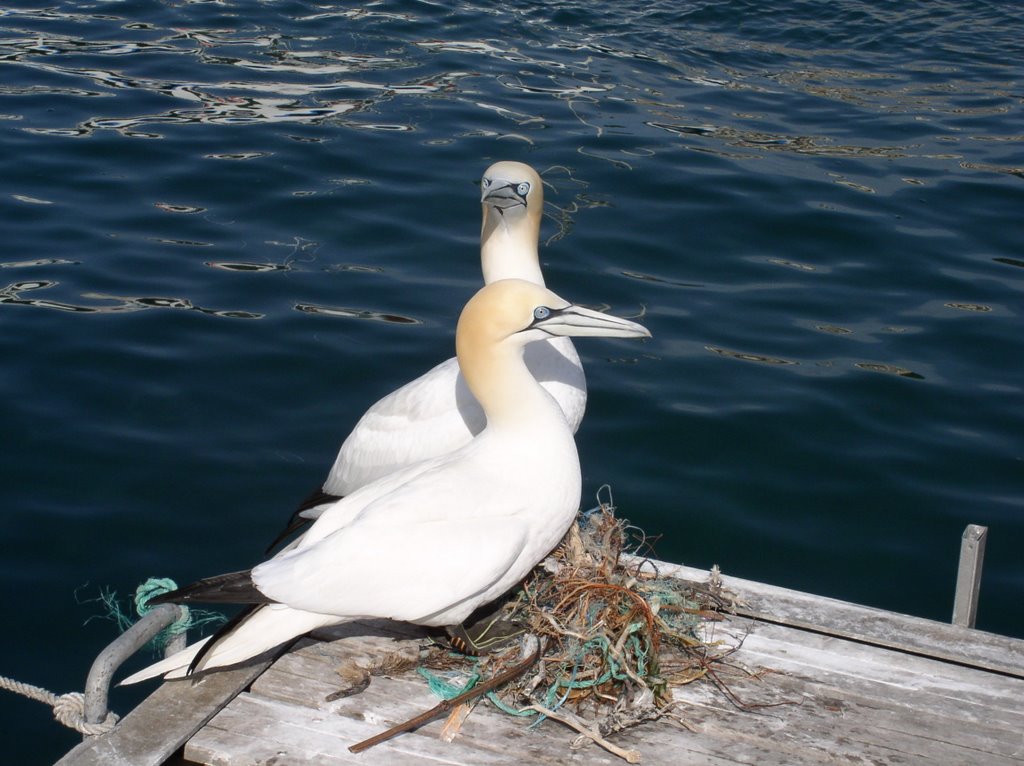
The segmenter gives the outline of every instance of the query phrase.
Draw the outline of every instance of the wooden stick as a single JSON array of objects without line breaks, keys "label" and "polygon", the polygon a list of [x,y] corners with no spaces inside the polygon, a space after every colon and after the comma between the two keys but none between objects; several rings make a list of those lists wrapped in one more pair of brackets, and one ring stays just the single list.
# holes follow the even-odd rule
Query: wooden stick
[{"label": "wooden stick", "polygon": [[641,755],[638,751],[623,749],[605,739],[595,730],[587,726],[584,721],[568,711],[556,712],[537,704],[523,708],[533,710],[566,725],[592,740],[597,744],[613,754],[622,758],[631,764],[640,763]]},{"label": "wooden stick", "polygon": [[953,624],[968,628],[975,628],[975,623],[988,527],[970,524],[963,533],[956,585],[954,607],[952,620]]},{"label": "wooden stick", "polygon": [[401,724],[395,726],[381,733],[349,747],[348,750],[353,753],[358,753],[419,727],[449,712],[458,705],[494,690],[524,673],[538,661],[540,654],[539,644],[527,659],[481,684],[448,700],[443,700],[431,709]]}]

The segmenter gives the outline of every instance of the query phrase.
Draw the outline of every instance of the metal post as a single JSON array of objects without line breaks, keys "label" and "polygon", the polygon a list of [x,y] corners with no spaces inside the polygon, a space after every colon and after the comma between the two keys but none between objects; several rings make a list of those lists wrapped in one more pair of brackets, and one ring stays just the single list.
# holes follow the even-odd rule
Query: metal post
[{"label": "metal post", "polygon": [[953,624],[974,629],[976,618],[978,600],[987,533],[987,527],[971,524],[963,532],[952,620]]},{"label": "metal post", "polygon": [[[164,656],[169,657],[185,649],[187,644],[187,632],[182,632],[170,638],[167,643],[164,650]],[[180,605],[179,608],[186,609]]]}]

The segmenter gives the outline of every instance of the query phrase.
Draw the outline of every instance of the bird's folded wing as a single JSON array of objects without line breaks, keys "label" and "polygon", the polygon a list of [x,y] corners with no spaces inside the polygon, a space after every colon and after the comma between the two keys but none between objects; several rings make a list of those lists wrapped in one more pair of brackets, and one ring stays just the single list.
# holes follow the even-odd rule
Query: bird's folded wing
[{"label": "bird's folded wing", "polygon": [[409,464],[454,450],[467,442],[484,427],[486,421],[479,406],[459,378],[459,368],[455,359],[451,358],[381,399],[367,410],[343,444],[324,484],[325,491],[339,495],[345,495],[366,484]]},{"label": "bird's folded wing", "polygon": [[514,517],[486,518],[392,524],[385,521],[353,524],[308,547],[275,558],[254,569],[252,575],[257,588],[272,599],[293,608],[343,617],[378,616],[435,624],[431,616],[455,609],[492,587],[526,556],[530,555],[526,524]]}]

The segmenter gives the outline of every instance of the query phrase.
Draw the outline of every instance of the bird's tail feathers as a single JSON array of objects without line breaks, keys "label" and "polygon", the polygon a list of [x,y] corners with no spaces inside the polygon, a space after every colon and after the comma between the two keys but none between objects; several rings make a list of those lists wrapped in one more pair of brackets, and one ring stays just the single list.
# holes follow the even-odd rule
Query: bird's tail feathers
[{"label": "bird's tail feathers", "polygon": [[[342,621],[336,617],[297,610],[278,605],[260,607],[234,628],[230,633],[219,638],[214,646],[205,652],[195,671],[200,672],[235,665],[260,655],[317,628],[335,624]],[[189,674],[190,666],[196,656],[210,639],[204,639],[169,657],[159,661],[123,680],[120,685],[132,684],[162,675],[166,679],[182,678]]]}]

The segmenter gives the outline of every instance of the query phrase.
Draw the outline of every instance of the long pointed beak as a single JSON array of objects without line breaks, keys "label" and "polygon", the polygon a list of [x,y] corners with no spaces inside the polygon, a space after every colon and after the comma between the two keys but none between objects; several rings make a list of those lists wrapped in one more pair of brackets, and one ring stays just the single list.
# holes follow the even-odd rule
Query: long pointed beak
[{"label": "long pointed beak", "polygon": [[551,309],[550,315],[545,318],[536,320],[530,325],[531,329],[540,329],[552,335],[561,336],[590,337],[620,337],[624,338],[651,337],[651,333],[643,326],[629,320],[595,311],[574,305],[561,309]]}]

